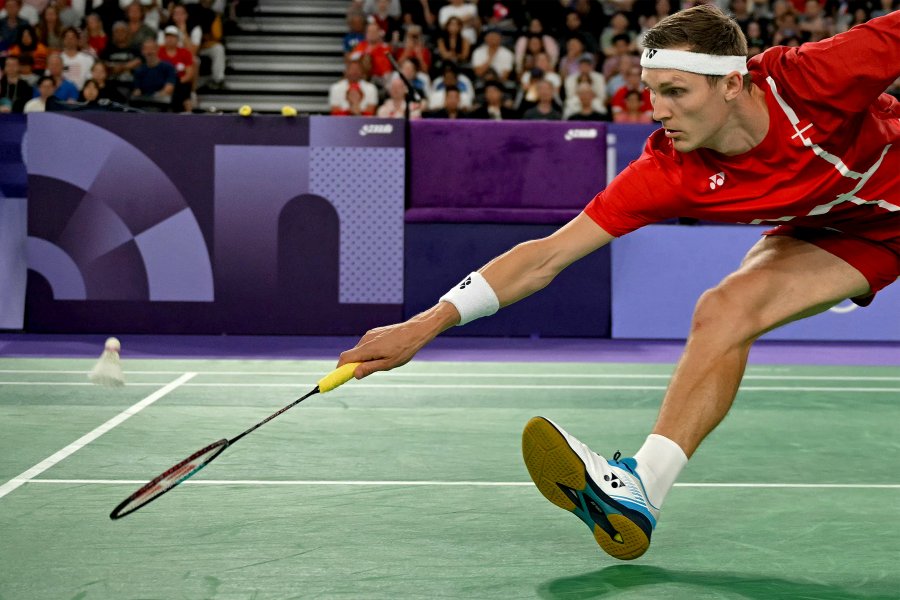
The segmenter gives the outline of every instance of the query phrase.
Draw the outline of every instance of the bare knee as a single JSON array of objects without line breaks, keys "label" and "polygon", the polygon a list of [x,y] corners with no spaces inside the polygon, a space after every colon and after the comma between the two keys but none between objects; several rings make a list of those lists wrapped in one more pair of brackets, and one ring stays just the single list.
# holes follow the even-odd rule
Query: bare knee
[{"label": "bare knee", "polygon": [[741,276],[731,276],[715,287],[703,293],[696,304],[691,324],[690,336],[693,340],[699,338],[706,344],[712,344],[724,347],[731,347],[751,344],[754,340],[766,330],[769,325],[763,322],[761,310],[751,294],[744,287]]}]

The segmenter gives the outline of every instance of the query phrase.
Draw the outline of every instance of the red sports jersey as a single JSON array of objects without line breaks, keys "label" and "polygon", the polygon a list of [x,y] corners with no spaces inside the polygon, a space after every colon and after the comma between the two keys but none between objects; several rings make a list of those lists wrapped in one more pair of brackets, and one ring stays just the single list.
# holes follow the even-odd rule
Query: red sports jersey
[{"label": "red sports jersey", "polygon": [[754,81],[766,94],[770,123],[766,137],[758,146],[741,155],[726,156],[706,148],[679,154],[661,129],[650,136],[642,154],[589,203],[584,211],[607,232],[618,237],[652,222],[678,217],[737,223],[773,223],[843,232],[876,241],[893,240],[890,245],[900,247],[900,148],[893,147],[900,137],[900,103],[883,92],[900,73],[900,11],[870,21],[832,38],[797,48],[775,47],[750,60],[748,66]]}]

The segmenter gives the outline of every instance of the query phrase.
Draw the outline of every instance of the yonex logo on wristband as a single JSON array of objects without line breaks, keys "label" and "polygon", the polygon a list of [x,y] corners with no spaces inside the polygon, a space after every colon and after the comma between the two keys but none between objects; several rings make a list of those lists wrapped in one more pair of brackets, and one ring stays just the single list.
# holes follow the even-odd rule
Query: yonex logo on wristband
[{"label": "yonex logo on wristband", "polygon": [[460,289],[460,290],[464,289],[472,283],[471,275],[464,280],[460,284],[458,289]]}]

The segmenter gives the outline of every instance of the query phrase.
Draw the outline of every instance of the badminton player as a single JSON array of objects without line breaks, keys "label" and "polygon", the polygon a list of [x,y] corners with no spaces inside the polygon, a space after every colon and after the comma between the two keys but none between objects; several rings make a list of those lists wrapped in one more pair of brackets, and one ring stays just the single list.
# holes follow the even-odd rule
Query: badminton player
[{"label": "badminton player", "polygon": [[[646,224],[678,216],[734,223],[769,224],[773,226],[748,252],[740,267],[698,300],[685,349],[670,382],[653,432],[632,457],[606,460],[547,419],[535,418],[526,425],[522,443],[526,465],[539,490],[552,502],[576,514],[589,526],[601,548],[618,559],[632,559],[646,551],[666,496],[688,459],[728,412],[742,378],[752,342],[773,328],[823,311],[847,298],[864,307],[900,273],[900,102],[882,92],[900,75],[900,11],[877,18],[832,38],[794,48],[776,46],[747,61],[747,43],[737,24],[714,7],[702,5],[666,17],[645,35],[642,78],[651,91],[654,117],[664,127],[650,135],[642,155],[594,198],[580,215],[549,237],[520,244],[465,278],[433,307],[403,323],[369,331],[354,348],[343,353],[339,362],[361,361],[356,378],[402,365],[441,331],[490,314],[543,288],[571,262]],[[615,423],[598,422],[598,436]]]}]

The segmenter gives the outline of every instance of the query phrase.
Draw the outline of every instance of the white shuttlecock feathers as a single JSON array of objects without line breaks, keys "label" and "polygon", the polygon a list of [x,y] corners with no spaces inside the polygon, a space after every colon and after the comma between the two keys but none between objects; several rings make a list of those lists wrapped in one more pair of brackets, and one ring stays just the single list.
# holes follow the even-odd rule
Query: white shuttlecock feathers
[{"label": "white shuttlecock feathers", "polygon": [[106,340],[104,349],[98,361],[87,376],[92,383],[109,387],[119,387],[125,385],[124,375],[121,367],[119,353],[121,349],[121,345],[118,339],[111,337]]}]

